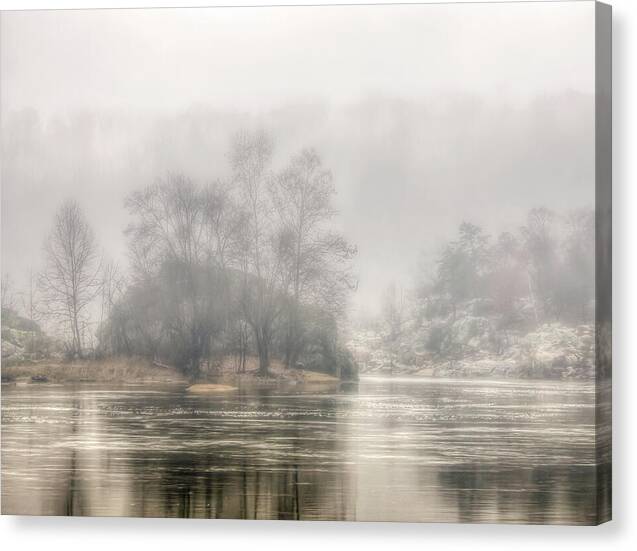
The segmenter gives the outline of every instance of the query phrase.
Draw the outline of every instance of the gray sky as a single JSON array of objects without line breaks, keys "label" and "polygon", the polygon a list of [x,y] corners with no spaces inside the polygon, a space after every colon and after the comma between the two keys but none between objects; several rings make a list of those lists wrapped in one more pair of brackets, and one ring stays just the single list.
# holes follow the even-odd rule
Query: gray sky
[{"label": "gray sky", "polygon": [[280,168],[288,155],[304,146],[315,146],[334,175],[341,228],[360,250],[356,266],[361,282],[356,305],[375,307],[383,287],[393,280],[409,282],[422,250],[431,252],[464,218],[483,224],[492,231],[521,223],[525,210],[540,204],[560,210],[593,205],[594,73],[594,2],[230,9],[118,10],[2,13],[1,24],[2,206],[2,269],[20,284],[31,266],[38,267],[42,243],[59,202],[72,195],[78,199],[92,220],[98,240],[110,256],[125,261],[123,197],[167,170],[181,170],[204,182],[228,173],[226,153],[230,135],[241,127],[260,125],[270,129],[277,143],[277,163]]}]

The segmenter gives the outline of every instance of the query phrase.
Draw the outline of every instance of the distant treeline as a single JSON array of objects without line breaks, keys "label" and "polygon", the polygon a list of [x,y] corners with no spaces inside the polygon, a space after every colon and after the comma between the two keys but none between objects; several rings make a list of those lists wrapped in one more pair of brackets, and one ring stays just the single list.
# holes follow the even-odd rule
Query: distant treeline
[{"label": "distant treeline", "polygon": [[576,372],[589,375],[594,365],[595,267],[595,222],[593,209],[583,209],[560,215],[545,208],[536,208],[529,212],[525,222],[515,231],[502,233],[493,239],[479,226],[466,222],[461,224],[456,237],[442,245],[434,266],[426,265],[417,288],[406,292],[393,287],[386,291],[380,329],[384,349],[388,352],[392,363],[456,370],[458,362],[464,362],[468,371],[481,359],[499,367],[507,364],[516,375],[540,376],[554,373]]},{"label": "distant treeline", "polygon": [[592,319],[594,304],[595,223],[593,210],[579,210],[562,217],[544,207],[529,211],[526,222],[515,232],[501,233],[494,241],[478,226],[468,223],[461,223],[457,238],[445,245],[439,258],[433,281],[423,284],[420,293],[423,303],[423,315],[429,317],[456,313],[457,306],[473,299],[484,299],[499,318],[499,326],[512,327],[549,321],[588,322]]},{"label": "distant treeline", "polygon": [[338,337],[347,298],[355,283],[350,273],[350,261],[357,251],[342,236],[329,230],[330,221],[336,214],[331,203],[335,192],[331,175],[313,149],[303,149],[278,171],[272,165],[273,142],[265,132],[242,132],[234,138],[229,156],[232,177],[200,185],[183,173],[170,173],[127,196],[125,206],[133,219],[126,230],[129,246],[130,270],[124,275],[117,265],[100,259],[95,235],[76,201],[67,201],[56,213],[53,230],[45,245],[46,267],[36,280],[37,306],[30,314],[53,319],[63,335],[67,357],[122,355],[141,356],[177,367],[195,378],[204,366],[211,371],[229,356],[234,356],[238,372],[244,371],[248,355],[258,355],[259,373],[266,375],[273,357],[290,367],[303,366],[347,377],[355,376],[354,363]]}]

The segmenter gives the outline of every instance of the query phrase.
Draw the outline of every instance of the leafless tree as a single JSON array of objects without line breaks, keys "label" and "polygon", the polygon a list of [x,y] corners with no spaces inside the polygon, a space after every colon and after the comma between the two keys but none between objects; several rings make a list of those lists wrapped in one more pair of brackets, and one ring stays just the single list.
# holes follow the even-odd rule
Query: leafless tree
[{"label": "leafless tree", "polygon": [[231,324],[228,269],[237,249],[235,243],[241,234],[241,218],[229,186],[218,181],[206,186],[198,185],[185,175],[173,173],[130,195],[126,203],[129,211],[135,218],[127,230],[137,286],[156,287],[161,289],[160,303],[162,315],[162,335],[175,343],[173,359],[192,375],[197,377],[202,359],[210,361],[215,345],[214,339]]},{"label": "leafless tree", "polygon": [[393,282],[385,292],[383,299],[383,316],[385,339],[390,353],[391,363],[390,367],[393,371],[395,361],[403,334],[406,317],[406,309],[404,291]]},{"label": "leafless tree", "polygon": [[112,352],[113,332],[112,326],[109,322],[114,308],[124,295],[126,288],[126,279],[122,273],[117,262],[109,261],[103,264],[100,286],[101,291],[100,296],[99,342],[101,353],[107,352]]},{"label": "leafless tree", "polygon": [[556,240],[554,234],[555,213],[545,207],[531,209],[527,217],[527,224],[521,228],[521,232],[525,248],[528,268],[527,269],[528,289],[534,313],[536,323],[545,316],[551,313],[553,306],[550,292],[554,285],[554,276],[556,257]]},{"label": "leafless tree", "polygon": [[36,323],[39,319],[41,315],[38,306],[39,296],[38,298],[37,280],[37,276],[32,269],[29,272],[28,287],[24,293],[22,293],[22,307],[27,317],[32,323]]},{"label": "leafless tree", "polygon": [[246,213],[238,208],[236,198],[231,185],[221,181],[215,181],[201,189],[201,199],[203,219],[203,238],[205,249],[205,262],[220,269],[225,269],[237,262],[236,253],[238,249],[238,243],[241,239],[241,228],[245,224],[247,217]]},{"label": "leafless tree", "polygon": [[11,277],[7,272],[2,275],[1,286],[1,309],[13,309],[15,306],[15,294]]},{"label": "leafless tree", "polygon": [[200,191],[191,179],[180,173],[171,173],[152,184],[127,196],[126,207],[136,220],[126,229],[131,249],[131,259],[138,277],[156,274],[164,260],[177,261],[189,266],[194,266],[202,260],[205,249],[204,242],[203,206]]},{"label": "leafless tree", "polygon": [[[234,139],[230,153],[232,179],[202,186],[179,174],[170,174],[128,197],[126,204],[134,218],[127,230],[134,274],[127,296],[145,307],[146,311],[137,313],[125,307],[117,308],[118,340],[128,350],[140,348],[121,327],[134,328],[134,333],[143,336],[146,332],[142,328],[149,316],[156,319],[151,339],[141,338],[170,353],[175,363],[196,377],[203,359],[212,367],[214,356],[225,355],[231,350],[238,356],[238,371],[244,371],[249,346],[254,345],[259,358],[259,373],[267,376],[272,355],[279,353],[285,326],[289,327],[286,362],[293,366],[302,348],[301,311],[305,306],[326,311],[313,319],[333,319],[338,305],[342,307],[350,280],[345,266],[355,251],[342,237],[326,229],[326,222],[335,214],[330,204],[334,191],[330,173],[323,169],[318,155],[312,150],[305,150],[293,159],[288,169],[276,177],[271,169],[272,142],[265,132],[241,132]],[[157,296],[156,301],[147,301],[149,296]],[[300,329],[293,333],[293,325]]]},{"label": "leafless tree", "polygon": [[42,316],[39,299],[40,299],[37,286],[37,278],[32,269],[29,272],[28,287],[24,293],[22,293],[22,307],[28,320],[31,322],[31,352],[35,353],[36,345],[36,327]]},{"label": "leafless tree", "polygon": [[357,251],[341,236],[326,230],[326,225],[336,213],[331,203],[335,192],[331,173],[323,167],[320,158],[314,149],[304,149],[292,159],[289,167],[276,179],[271,187],[274,203],[288,244],[285,259],[291,285],[291,299],[287,310],[288,314],[285,359],[287,366],[294,366],[302,349],[304,329],[301,317],[301,305],[308,302],[332,309],[343,307],[343,293],[353,285],[349,272],[349,261]]},{"label": "leafless tree", "polygon": [[284,279],[283,260],[284,236],[278,223],[269,187],[271,176],[272,141],[263,131],[253,133],[243,132],[235,136],[231,154],[234,182],[238,189],[240,202],[245,210],[245,221],[242,227],[242,238],[237,244],[238,263],[243,275],[241,294],[241,303],[245,319],[253,331],[259,357],[259,371],[263,376],[268,374],[274,327],[282,309],[281,297],[290,282]]},{"label": "leafless tree", "polygon": [[204,317],[205,305],[202,299],[200,268],[206,259],[206,227],[204,217],[205,210],[201,190],[192,180],[183,174],[172,173],[140,191],[133,192],[127,199],[126,205],[130,213],[135,216],[134,222],[127,228],[133,265],[137,281],[159,281],[163,309],[166,313],[163,330],[179,342],[180,357],[176,360],[188,371],[194,375],[198,374],[200,361],[205,352],[209,338]]},{"label": "leafless tree", "polygon": [[[231,183],[217,180],[209,184],[202,189],[203,218],[205,227],[206,259],[207,273],[216,281],[209,281],[217,290],[215,298],[216,304],[214,308],[219,316],[226,339],[226,348],[230,348],[236,357],[237,371],[245,372],[248,349],[248,328],[241,311],[237,308],[232,291],[234,287],[232,270],[243,265],[242,260],[245,256],[246,235],[244,230],[248,217],[247,209],[240,208],[238,204],[237,191]],[[214,344],[211,339],[210,345],[211,357]],[[209,366],[214,358],[209,357]]]},{"label": "leafless tree", "polygon": [[87,321],[89,306],[100,291],[100,266],[94,234],[76,201],[67,201],[57,210],[52,231],[44,247],[46,266],[39,279],[39,285],[42,292],[43,304],[47,314],[64,322],[70,336],[70,351],[73,356],[83,357],[83,335]]}]

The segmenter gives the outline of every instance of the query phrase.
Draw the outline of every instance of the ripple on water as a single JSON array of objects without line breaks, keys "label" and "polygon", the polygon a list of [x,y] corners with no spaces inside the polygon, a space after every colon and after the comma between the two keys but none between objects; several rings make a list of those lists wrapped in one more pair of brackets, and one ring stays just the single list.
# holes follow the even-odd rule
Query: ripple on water
[{"label": "ripple on water", "polygon": [[253,518],[392,519],[441,521],[448,520],[526,522],[591,522],[595,475],[593,471],[595,435],[594,386],[584,383],[372,378],[361,381],[356,391],[296,393],[273,389],[252,393],[244,390],[231,397],[199,397],[186,395],[181,389],[51,387],[3,389],[2,414],[2,487],[3,511],[37,511],[47,514],[115,514],[165,516],[211,516]]}]

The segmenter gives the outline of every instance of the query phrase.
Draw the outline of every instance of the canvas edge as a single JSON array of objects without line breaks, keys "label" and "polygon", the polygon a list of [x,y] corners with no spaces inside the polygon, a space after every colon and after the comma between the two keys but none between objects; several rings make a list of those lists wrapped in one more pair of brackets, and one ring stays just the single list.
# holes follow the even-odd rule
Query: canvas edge
[{"label": "canvas edge", "polygon": [[611,404],[612,354],[612,6],[595,1],[595,233],[595,369],[595,448],[596,470],[596,525],[612,520],[612,408]]}]

